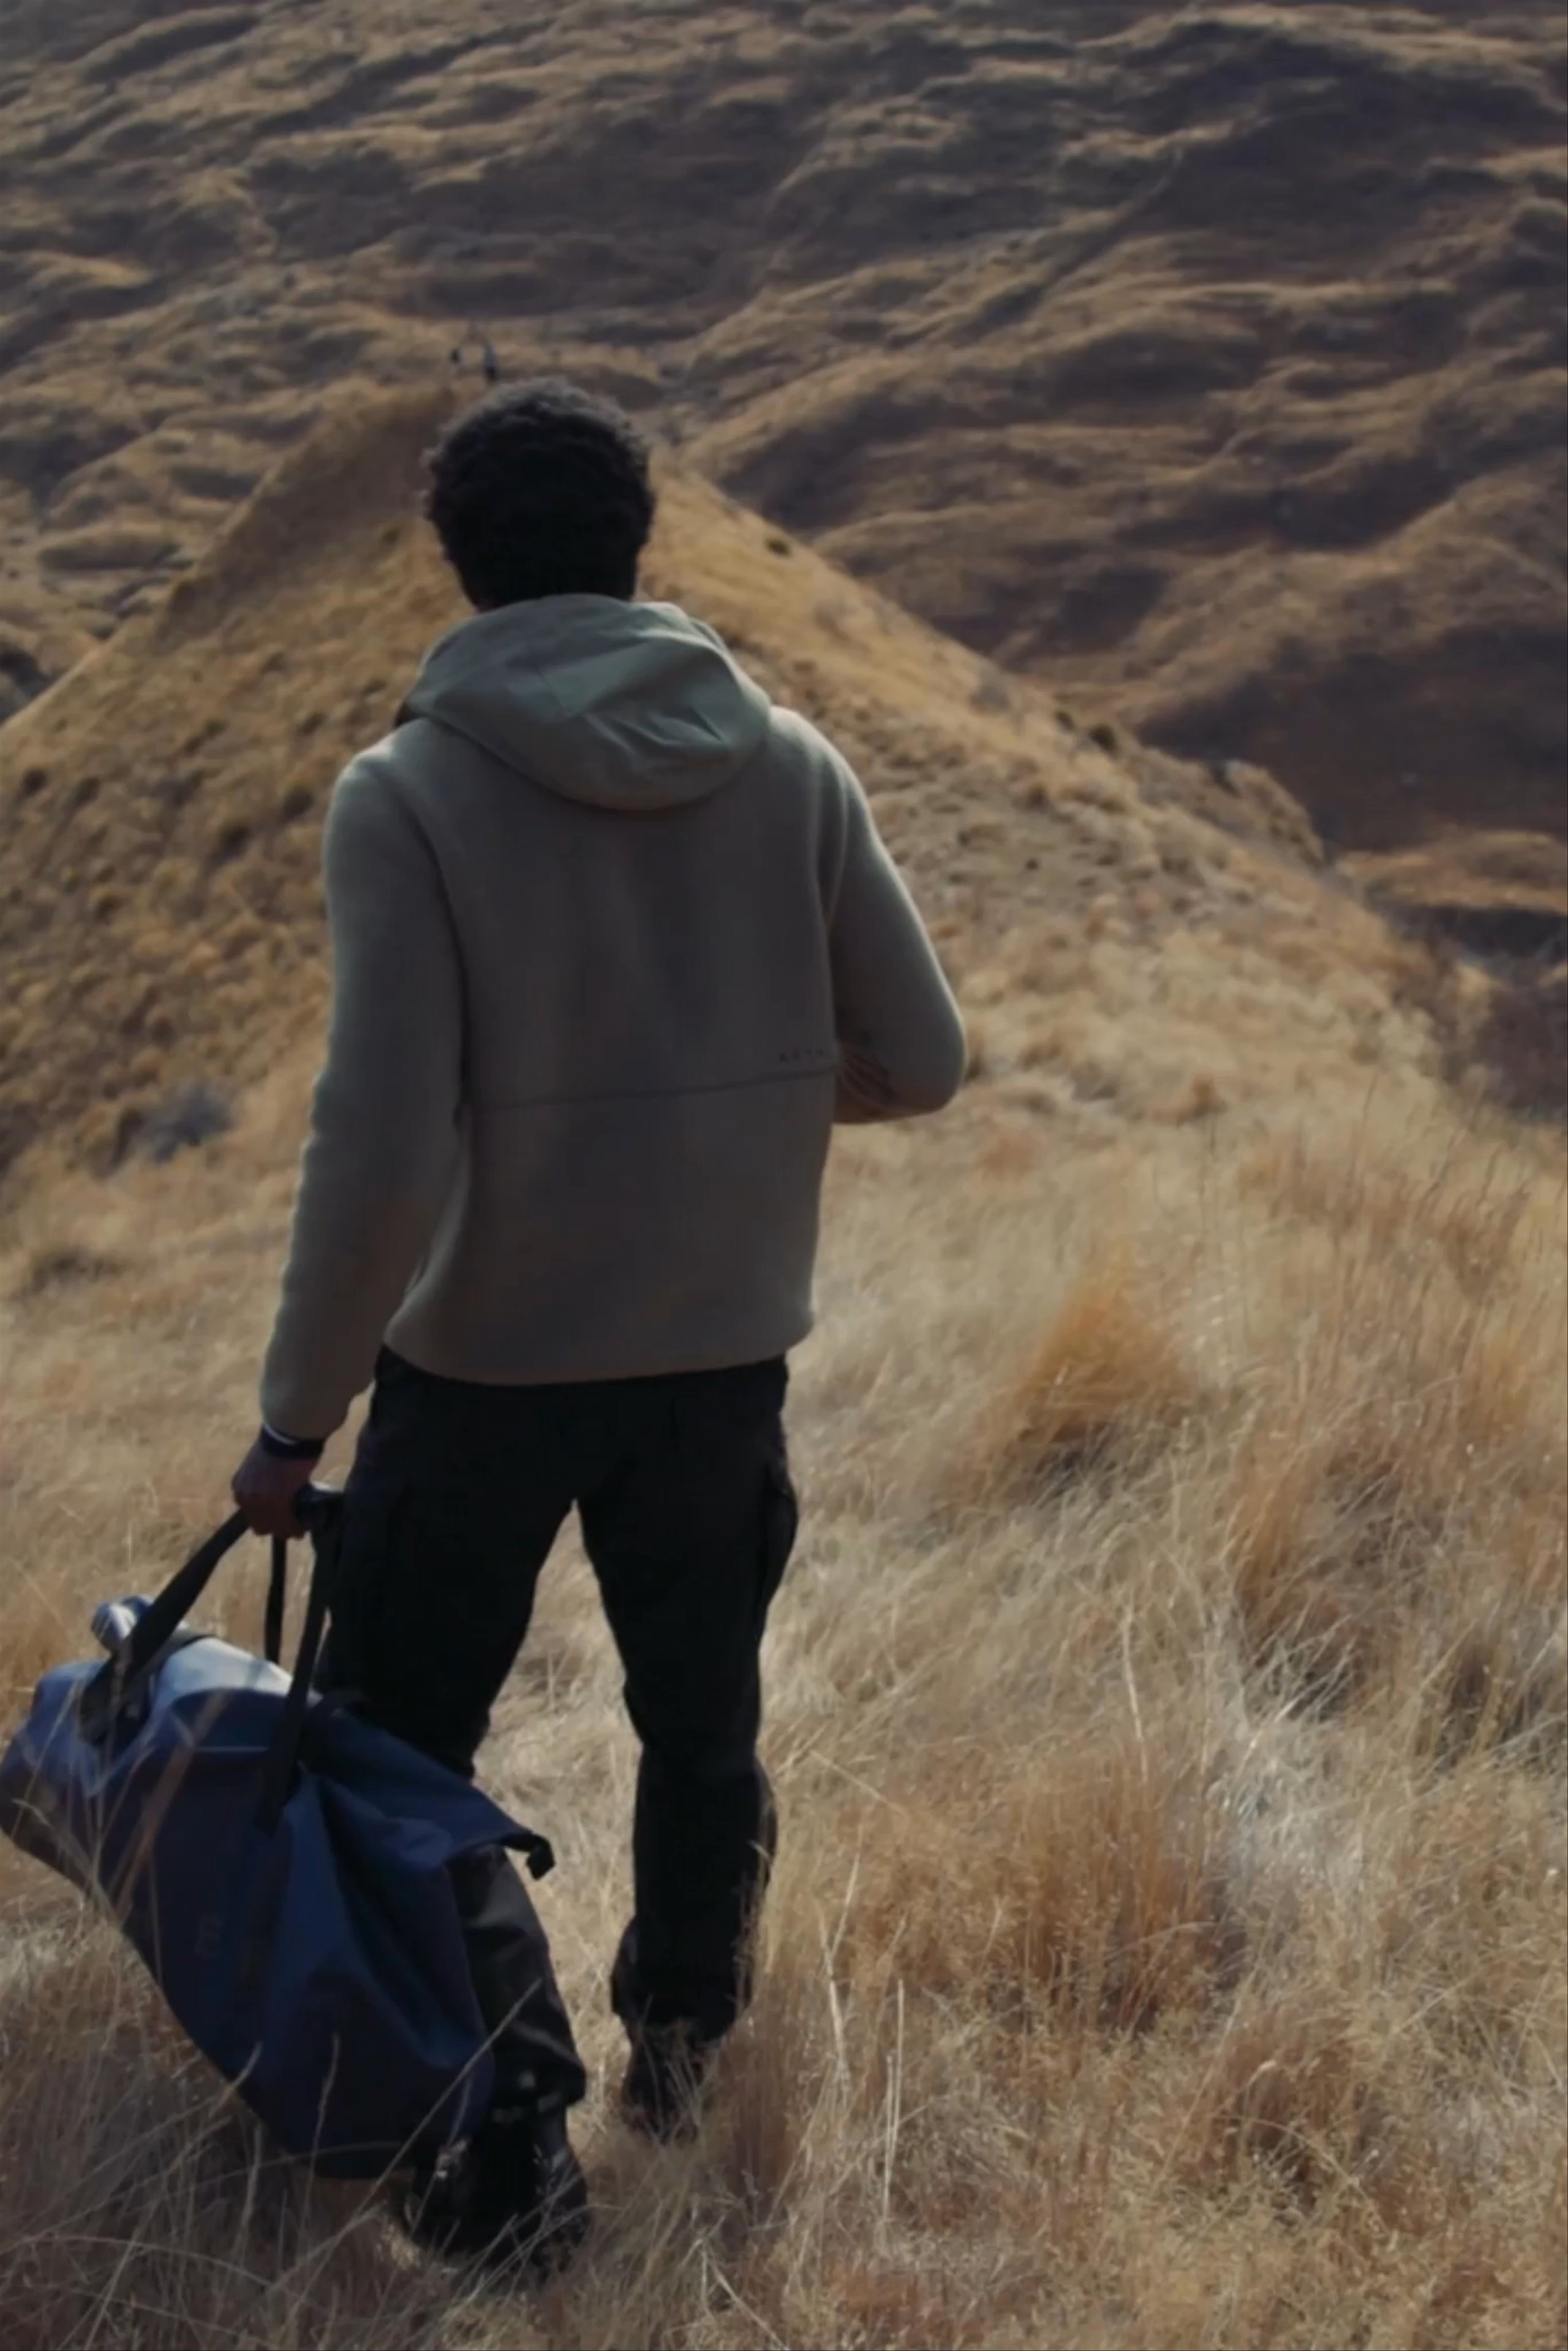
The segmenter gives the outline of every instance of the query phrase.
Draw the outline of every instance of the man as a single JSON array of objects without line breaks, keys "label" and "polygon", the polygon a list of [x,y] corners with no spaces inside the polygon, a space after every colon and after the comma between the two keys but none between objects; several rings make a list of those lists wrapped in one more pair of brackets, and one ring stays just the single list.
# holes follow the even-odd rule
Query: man
[{"label": "man", "polygon": [[[711,631],[674,606],[633,601],[654,507],[646,444],[620,411],[559,382],[501,392],[456,423],[432,455],[427,510],[475,612],[427,655],[392,734],[354,759],[335,788],[323,852],[335,974],[331,1024],[262,1393],[263,1432],[235,1479],[235,1497],[261,1532],[294,1531],[293,1498],[372,1374],[371,1409],[346,1492],[340,1567],[323,1676],[397,1735],[467,1773],[528,1627],[538,1573],[574,1505],[624,1667],[626,1706],[643,1745],[633,1832],[635,1908],[613,1965],[612,2001],[631,2041],[622,2113],[656,2136],[685,2131],[714,2051],[747,2001],[749,1935],[773,1844],[770,1792],[758,1758],[760,1638],[797,1531],[782,1426],[787,1353],[810,1329],[820,1189],[832,1123],[936,1111],[959,1089],[967,1058],[959,1013],[852,770],[805,718],[770,704]],[[585,2081],[532,1902],[499,1850],[466,1866],[456,1889],[497,2072],[493,2111],[455,2172],[431,2186],[421,2226],[444,2244],[561,2253],[580,2231],[585,2197],[564,2122]]]}]

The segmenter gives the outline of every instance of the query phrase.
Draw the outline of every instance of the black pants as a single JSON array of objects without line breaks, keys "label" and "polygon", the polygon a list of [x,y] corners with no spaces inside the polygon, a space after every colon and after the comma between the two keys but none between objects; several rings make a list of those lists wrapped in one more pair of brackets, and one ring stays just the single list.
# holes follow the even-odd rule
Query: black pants
[{"label": "black pants", "polygon": [[[773,1848],[772,1796],[758,1757],[760,1639],[798,1526],[781,1419],[788,1374],[781,1360],[719,1372],[596,1384],[503,1388],[439,1379],[383,1351],[367,1425],[348,1486],[339,1575],[320,1681],[356,1689],[364,1710],[386,1729],[466,1775],[528,1626],[538,1572],[574,1503],[623,1667],[626,1708],[642,1743],[633,1832],[634,1910],[615,1960],[612,1999],[627,2022],[685,2023],[706,2040],[727,2030],[747,1998],[748,1936]],[[480,2007],[495,2041],[497,2101],[581,2096],[585,2081],[537,1912],[508,1855],[495,1848],[454,1873]]]}]

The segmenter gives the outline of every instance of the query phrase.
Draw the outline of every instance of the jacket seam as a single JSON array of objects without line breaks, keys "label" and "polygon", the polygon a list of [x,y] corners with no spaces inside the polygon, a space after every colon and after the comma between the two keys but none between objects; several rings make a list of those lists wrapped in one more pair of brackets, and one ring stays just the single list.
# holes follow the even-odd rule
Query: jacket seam
[{"label": "jacket seam", "polygon": [[702,1096],[807,1081],[832,1081],[836,1076],[836,1064],[831,1060],[810,1069],[784,1071],[754,1077],[706,1083],[640,1089],[613,1089],[578,1094],[571,1093],[508,1095],[468,1094],[466,1106],[478,1110],[588,1106],[606,1102],[671,1101],[689,1096]]}]

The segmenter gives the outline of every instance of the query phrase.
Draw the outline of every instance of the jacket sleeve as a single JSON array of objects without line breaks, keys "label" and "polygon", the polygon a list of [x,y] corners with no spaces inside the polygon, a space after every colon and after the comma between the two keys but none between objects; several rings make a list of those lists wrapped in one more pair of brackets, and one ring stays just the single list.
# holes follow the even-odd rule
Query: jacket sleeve
[{"label": "jacket sleeve", "polygon": [[431,848],[385,773],[363,759],[344,771],[329,811],[322,855],[333,967],[332,1009],[326,1062],[316,1087],[279,1307],[262,1380],[262,1417],[294,1437],[326,1437],[340,1425],[355,1395],[369,1384],[383,1332],[430,1244],[456,1167],[463,1050],[461,963],[442,880]]},{"label": "jacket sleeve", "polygon": [[838,1046],[837,1119],[841,1123],[886,1121],[938,1111],[956,1096],[966,1075],[967,1047],[962,1018],[912,898],[878,833],[862,789],[851,770],[841,768],[846,790],[844,852],[828,929]]}]

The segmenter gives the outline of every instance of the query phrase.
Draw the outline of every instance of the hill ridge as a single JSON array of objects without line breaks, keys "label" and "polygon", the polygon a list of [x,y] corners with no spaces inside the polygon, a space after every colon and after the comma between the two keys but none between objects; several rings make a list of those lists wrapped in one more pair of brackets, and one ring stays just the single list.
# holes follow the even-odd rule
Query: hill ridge
[{"label": "hill ridge", "polygon": [[[317,840],[329,787],[348,757],[387,729],[419,655],[463,609],[416,506],[421,456],[455,397],[446,389],[340,397],[315,433],[285,455],[188,573],[0,733],[6,853],[0,936],[14,986],[0,1024],[0,1137],[7,1162],[53,1135],[102,1167],[124,1156],[182,1086],[233,1088],[264,1073],[286,1040],[319,1018],[324,988]],[[860,769],[883,824],[988,1037],[988,1070],[1045,1115],[1117,1099],[1159,1114],[1184,1097],[1178,1071],[1165,1079],[1152,1030],[1125,1084],[1109,1079],[1104,1009],[1092,1016],[1080,967],[1114,956],[1113,998],[1152,1019],[1169,955],[1207,956],[1178,988],[1192,995],[1184,1050],[1208,1065],[1225,1060],[1227,1024],[1256,1029],[1220,1101],[1269,1092],[1323,1018],[1312,995],[1329,975],[1344,1002],[1346,1051],[1437,1054],[1440,965],[1322,872],[1322,850],[1295,800],[1260,770],[1177,762],[1108,724],[1089,726],[1057,697],[976,658],[667,457],[643,592],[686,602],[716,624],[769,692],[822,722]],[[1281,984],[1277,1034],[1228,1001],[1248,966]],[[1041,1008],[1060,987],[1083,1017],[1051,1032]]]},{"label": "hill ridge", "polygon": [[0,112],[12,197],[0,337],[0,505],[13,544],[0,576],[0,690],[16,701],[185,562],[337,386],[439,379],[464,321],[485,321],[514,370],[556,361],[622,392],[715,478],[979,652],[1044,676],[1174,750],[1270,767],[1353,849],[1375,857],[1442,839],[1432,904],[1465,903],[1472,832],[1537,832],[1542,876],[1563,836],[1568,309],[1562,19],[1544,0],[1476,13],[1449,0],[1351,8],[1324,0],[1205,0],[1171,13],[1129,0],[842,8],[817,0],[637,11],[465,0],[438,24],[413,0],[155,10],[99,0],[70,14],[15,8]]}]

